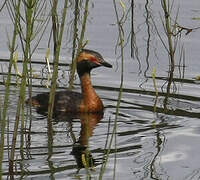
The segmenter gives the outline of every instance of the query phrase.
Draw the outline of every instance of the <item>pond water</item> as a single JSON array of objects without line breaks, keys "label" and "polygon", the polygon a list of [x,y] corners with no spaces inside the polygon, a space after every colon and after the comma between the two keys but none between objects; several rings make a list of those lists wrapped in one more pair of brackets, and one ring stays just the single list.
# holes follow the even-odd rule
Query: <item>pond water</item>
[{"label": "pond water", "polygon": [[[162,21],[164,17],[160,1],[134,0],[133,17],[132,17],[129,3],[126,4],[126,11],[129,12],[123,25],[125,38],[124,59],[123,90],[119,114],[117,118],[117,132],[114,138],[103,179],[113,179],[114,175],[116,179],[137,180],[145,179],[174,180],[196,180],[200,178],[200,158],[199,154],[200,144],[200,81],[195,78],[200,75],[199,69],[200,65],[199,56],[200,49],[199,36],[200,29],[196,29],[186,35],[186,31],[181,32],[180,43],[177,47],[173,77],[170,94],[166,94],[170,70],[168,54],[160,38],[167,44],[167,38],[163,28]],[[92,81],[97,92],[104,102],[105,110],[103,115],[81,115],[77,116],[61,115],[55,118],[53,124],[53,142],[48,133],[47,116],[38,113],[32,107],[32,117],[28,116],[29,108],[27,106],[27,114],[25,139],[23,151],[20,151],[20,132],[17,140],[15,172],[14,179],[98,179],[102,165],[105,161],[105,155],[108,150],[106,143],[110,142],[115,122],[116,108],[121,80],[121,69],[120,48],[115,49],[118,42],[118,30],[112,1],[102,0],[93,0],[93,4],[90,8],[89,21],[87,25],[86,38],[88,42],[87,48],[100,52],[106,60],[113,65],[113,69],[101,68],[95,69],[92,73]],[[177,20],[180,26],[188,28],[200,27],[200,5],[199,0],[175,0],[171,14],[173,21],[179,9]],[[18,98],[19,83],[17,87],[12,85],[11,90],[9,110],[9,130],[7,130],[3,167],[3,179],[7,179],[9,175],[8,166],[8,146],[11,142]],[[3,83],[8,65],[3,59],[9,58],[6,32],[12,34],[12,23],[6,10],[0,11],[0,28],[1,38],[0,45],[2,74],[0,79]],[[46,82],[45,65],[33,63],[34,72],[39,77],[33,80],[33,95],[49,90],[44,87]],[[62,90],[67,87],[69,66],[64,65],[59,68],[58,84]],[[65,41],[62,49],[61,62],[70,64],[70,45],[68,37],[70,33],[65,33]],[[48,37],[43,38],[32,60],[36,62],[43,61],[45,54],[45,48]],[[89,153],[95,163],[92,171],[82,167],[81,159],[83,152]],[[151,74],[156,67],[156,82],[159,93],[156,105],[156,110],[154,110],[156,99],[155,90]],[[0,91],[1,99],[3,99],[5,87],[1,82]],[[76,78],[75,91],[80,91],[79,80]],[[184,46],[184,58],[180,59],[182,46]],[[122,15],[122,9],[117,1],[118,5],[119,15]],[[19,62],[19,71],[23,70]],[[131,28],[135,33],[132,37]],[[17,80],[13,78],[13,84]],[[86,152],[85,146],[89,146]],[[133,53],[131,58],[131,48]],[[131,23],[133,18],[133,26]]]}]

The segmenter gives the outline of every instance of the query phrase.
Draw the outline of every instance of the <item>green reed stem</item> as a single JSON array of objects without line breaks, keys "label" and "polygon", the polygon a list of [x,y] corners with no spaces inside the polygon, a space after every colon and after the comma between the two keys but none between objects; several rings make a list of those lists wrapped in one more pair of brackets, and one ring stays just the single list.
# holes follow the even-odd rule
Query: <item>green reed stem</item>
[{"label": "green reed stem", "polygon": [[79,4],[79,0],[76,0],[75,2],[74,17],[73,33],[73,46],[72,59],[72,63],[73,65],[73,61],[75,58],[75,52],[76,52],[75,50],[77,46],[78,31],[78,18],[80,13]]},{"label": "green reed stem", "polygon": [[47,132],[48,136],[48,159],[49,167],[51,168],[52,166],[51,157],[53,153],[53,131],[52,120],[54,105],[55,96],[57,81],[58,74],[58,70],[59,58],[62,41],[63,34],[65,25],[67,12],[68,0],[65,0],[65,2],[62,17],[61,25],[60,29],[58,23],[59,25],[57,14],[57,8],[58,0],[54,0],[53,2],[52,11],[53,36],[54,44],[54,66],[52,79],[51,86],[49,102],[48,111],[48,123],[47,121],[48,128]]},{"label": "green reed stem", "polygon": [[54,43],[54,66],[52,79],[50,95],[49,101],[48,114],[48,118],[49,120],[52,119],[54,104],[55,95],[57,80],[58,72],[58,68],[60,52],[62,41],[63,35],[66,19],[68,3],[68,0],[65,0],[64,9],[63,9],[61,26],[59,30],[58,28],[57,25],[58,24],[57,15],[57,5],[58,1],[56,0],[52,1],[54,2],[52,9],[52,17],[53,25]]},{"label": "green reed stem", "polygon": [[173,43],[173,37],[172,26],[169,11],[169,7],[168,2],[169,4],[168,0],[162,0],[162,6],[164,11],[165,17],[165,25],[167,33],[168,42],[169,50],[169,54],[171,62],[171,63],[173,66],[172,68],[174,68],[174,61],[175,61],[174,59],[175,49]]},{"label": "green reed stem", "polygon": [[1,125],[1,135],[0,152],[0,180],[2,179],[2,164],[4,153],[4,148],[5,130],[7,118],[7,113],[9,101],[10,86],[11,78],[11,71],[14,61],[14,55],[16,43],[16,40],[18,32],[18,25],[17,25],[19,21],[20,11],[21,4],[21,0],[19,0],[16,6],[16,12],[14,28],[12,42],[10,49],[10,63],[9,63],[7,79],[5,85],[6,90],[5,91],[4,102],[2,114]]},{"label": "green reed stem", "polygon": [[23,69],[21,83],[19,98],[17,106],[16,118],[15,122],[13,135],[12,142],[11,151],[9,159],[9,170],[10,174],[13,174],[13,167],[15,151],[17,135],[20,118],[21,115],[22,117],[22,124],[24,120],[24,106],[26,91],[26,84],[28,72],[28,63],[30,60],[30,52],[33,29],[34,22],[33,18],[33,14],[35,3],[35,1],[34,0],[32,1],[27,1],[25,5],[26,7],[26,33],[25,38],[26,36],[25,47],[23,65]]},{"label": "green reed stem", "polygon": [[121,0],[120,3],[123,10],[123,13],[122,18],[119,18],[119,17],[116,4],[116,0],[113,0],[113,3],[116,16],[118,28],[119,38],[120,49],[121,55],[121,76],[120,87],[119,91],[117,104],[115,116],[114,126],[111,137],[107,152],[106,154],[105,163],[102,165],[101,170],[99,177],[100,180],[104,179],[103,178],[103,175],[105,171],[109,156],[111,149],[111,148],[113,141],[114,137],[115,139],[115,159],[114,166],[113,179],[116,179],[116,168],[117,162],[116,163],[117,146],[117,127],[118,117],[120,110],[120,105],[122,97],[123,90],[123,86],[124,76],[123,77],[124,71],[124,36],[123,29],[122,25],[123,19],[125,16],[125,6]]},{"label": "green reed stem", "polygon": [[154,105],[154,112],[156,112],[157,101],[159,93],[158,95],[158,89],[156,83],[156,68],[154,68],[153,71],[152,75],[153,83],[156,95],[156,97]]},{"label": "green reed stem", "polygon": [[76,66],[77,64],[76,60],[81,51],[82,47],[83,49],[84,43],[83,45],[84,36],[86,28],[88,13],[89,0],[86,0],[85,3],[85,8],[83,20],[81,32],[80,38],[78,44],[78,49],[75,57],[74,57],[71,71],[70,75],[69,86],[70,91],[73,87],[75,74],[76,70]]},{"label": "green reed stem", "polygon": [[176,43],[177,43],[176,41],[174,45],[173,42],[173,37],[172,26],[170,16],[170,10],[169,1],[167,0],[162,0],[162,7],[164,11],[165,18],[165,22],[166,34],[168,39],[168,43],[169,51],[168,51],[170,59],[170,75],[167,87],[167,93],[166,97],[164,101],[164,106],[165,112],[167,109],[167,105],[168,97],[170,93],[170,90],[173,78],[173,74],[175,66],[175,57]]}]

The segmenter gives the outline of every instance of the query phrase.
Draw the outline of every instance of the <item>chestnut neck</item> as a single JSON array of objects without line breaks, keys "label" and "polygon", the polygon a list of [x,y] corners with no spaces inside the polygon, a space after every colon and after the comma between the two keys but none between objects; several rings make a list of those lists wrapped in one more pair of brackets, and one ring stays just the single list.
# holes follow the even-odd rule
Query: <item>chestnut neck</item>
[{"label": "chestnut neck", "polygon": [[84,95],[84,100],[93,100],[93,98],[97,98],[97,97],[99,98],[95,91],[95,90],[92,85],[90,74],[90,72],[87,72],[85,73],[80,76],[79,77],[81,82],[81,86],[83,97]]},{"label": "chestnut neck", "polygon": [[90,76],[90,72],[86,72],[88,73],[85,73],[81,76],[80,76],[82,92],[83,96],[83,106],[87,108],[87,112],[99,112],[103,111],[103,104],[101,100],[95,91],[95,90],[92,85]]}]

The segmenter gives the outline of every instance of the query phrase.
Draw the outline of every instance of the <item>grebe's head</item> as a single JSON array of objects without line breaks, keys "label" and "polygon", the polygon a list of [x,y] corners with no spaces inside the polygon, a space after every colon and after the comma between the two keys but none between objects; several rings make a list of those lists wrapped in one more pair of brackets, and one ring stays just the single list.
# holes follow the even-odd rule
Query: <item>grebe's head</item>
[{"label": "grebe's head", "polygon": [[112,68],[112,65],[105,61],[101,55],[97,52],[92,50],[84,49],[80,52],[80,53],[77,59],[77,69],[79,76],[83,75],[84,73],[88,73],[94,68],[96,68],[102,66],[110,68]]}]

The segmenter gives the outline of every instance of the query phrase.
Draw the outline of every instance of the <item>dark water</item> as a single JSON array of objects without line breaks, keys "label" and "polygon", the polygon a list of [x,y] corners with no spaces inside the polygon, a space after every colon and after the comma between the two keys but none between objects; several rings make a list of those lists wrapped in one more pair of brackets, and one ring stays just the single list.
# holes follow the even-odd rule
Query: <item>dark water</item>
[{"label": "dark water", "polygon": [[[121,102],[119,115],[117,119],[117,136],[113,143],[103,179],[113,179],[113,173],[117,179],[136,180],[145,179],[196,180],[200,178],[199,152],[200,132],[200,82],[194,78],[200,75],[199,47],[199,28],[186,35],[183,31],[180,40],[181,45],[177,47],[175,69],[173,76],[173,82],[171,86],[171,92],[168,97],[166,91],[169,74],[169,62],[168,55],[155,29],[155,26],[166,44],[167,42],[160,16],[163,17],[163,12],[160,1],[146,1],[135,1],[134,16],[134,25],[135,37],[134,46],[135,54],[131,59],[131,14],[129,14],[123,26],[126,40],[125,52],[123,93]],[[103,116],[84,116],[72,117],[64,115],[55,118],[53,125],[53,144],[49,135],[46,116],[38,114],[33,108],[31,129],[29,132],[31,118],[27,115],[24,151],[20,153],[20,131],[18,138],[18,144],[16,150],[16,172],[15,179],[85,179],[90,176],[94,179],[98,179],[101,168],[107,148],[105,148],[106,140],[111,138],[116,112],[116,107],[120,83],[121,69],[120,50],[115,55],[115,48],[118,38],[118,33],[112,1],[95,1],[90,11],[86,37],[89,41],[87,48],[99,51],[107,61],[113,64],[113,69],[106,69],[100,68],[93,71],[92,76],[93,83],[98,93],[103,100],[106,108]],[[200,4],[198,0],[184,0],[174,2],[174,8],[172,12],[172,18],[174,18],[179,7],[178,22],[180,26],[191,28],[200,26],[199,14],[200,10]],[[2,39],[0,44],[1,58],[8,58],[6,31],[10,32],[12,24],[4,10],[0,14],[0,29]],[[11,90],[11,103],[9,109],[9,132],[6,137],[11,141],[18,97],[18,88],[13,86]],[[96,163],[95,170],[90,170],[89,174],[85,168],[78,170],[81,165],[79,161],[81,153],[86,150],[79,146],[78,140],[84,145],[88,145],[88,151]],[[45,65],[34,64],[33,67],[39,78],[33,80],[33,94],[49,90],[43,87],[47,81],[45,74],[41,74],[43,68],[45,72]],[[61,66],[59,72],[59,85],[62,89],[67,86],[68,78],[68,66]],[[34,61],[43,60],[45,53],[46,41],[45,36],[34,57]],[[159,93],[156,112],[154,112],[155,96],[155,90],[153,85],[152,74],[154,67],[157,71],[156,81]],[[70,64],[70,43],[63,43],[61,61],[67,59]],[[3,167],[5,180],[8,175],[8,152],[6,145]],[[180,60],[180,49],[183,44],[185,51],[184,60]],[[1,61],[2,72],[7,72],[7,63]],[[79,82],[77,78],[75,90],[80,91]],[[0,86],[0,95],[4,96],[4,86]],[[150,15],[154,19],[154,25],[151,20]],[[5,76],[1,75],[1,83]],[[127,12],[130,5],[126,4]],[[122,8],[118,6],[120,13]],[[22,68],[19,63],[19,71]],[[166,97],[168,99],[166,108]],[[113,169],[116,163],[116,170]],[[14,77],[12,82],[16,82]]]}]

